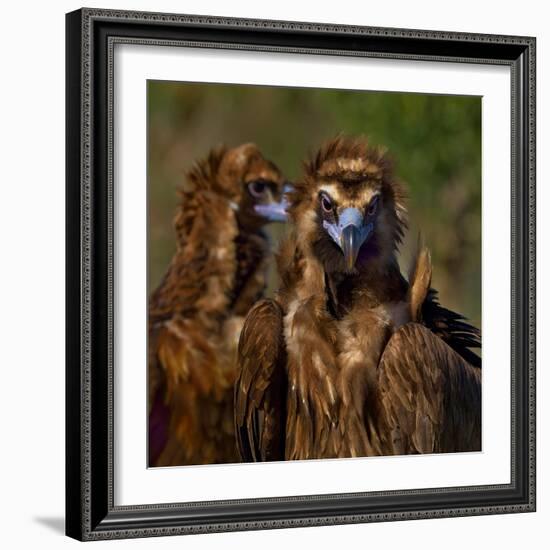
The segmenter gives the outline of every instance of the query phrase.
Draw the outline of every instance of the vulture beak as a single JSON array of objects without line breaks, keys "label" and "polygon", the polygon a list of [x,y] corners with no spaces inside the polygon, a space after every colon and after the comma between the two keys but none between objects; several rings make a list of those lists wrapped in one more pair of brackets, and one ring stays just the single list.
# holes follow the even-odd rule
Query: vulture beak
[{"label": "vulture beak", "polygon": [[373,230],[373,222],[365,224],[364,214],[359,209],[350,207],[343,210],[340,215],[338,223],[333,224],[323,221],[323,225],[331,237],[341,249],[343,253],[347,269],[350,271],[354,268],[360,248],[367,241]]},{"label": "vulture beak", "polygon": [[288,215],[286,210],[289,204],[286,195],[286,194],[294,189],[290,184],[286,184],[283,189],[282,197],[280,201],[275,201],[271,195],[270,202],[263,204],[258,204],[254,206],[255,212],[270,222],[286,222]]}]

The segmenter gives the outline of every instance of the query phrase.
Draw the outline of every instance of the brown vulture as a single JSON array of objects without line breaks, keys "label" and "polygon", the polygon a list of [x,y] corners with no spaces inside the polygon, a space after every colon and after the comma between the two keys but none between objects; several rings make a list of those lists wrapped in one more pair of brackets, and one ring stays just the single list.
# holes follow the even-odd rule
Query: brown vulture
[{"label": "brown vulture", "polygon": [[240,332],[249,309],[263,294],[266,284],[266,268],[270,253],[269,241],[262,228],[268,221],[285,221],[286,215],[283,194],[285,181],[278,168],[263,157],[255,144],[245,144],[232,149],[220,148],[212,151],[207,158],[196,163],[187,176],[187,189],[181,191],[181,202],[174,220],[177,237],[177,249],[160,284],[150,297],[148,323],[149,466],[159,466],[235,462],[238,458],[233,425],[233,391],[236,375],[236,351]]},{"label": "brown vulture", "polygon": [[241,334],[238,351],[239,373],[235,388],[235,425],[241,458],[246,461],[261,461],[469,451],[481,450],[481,359],[470,349],[481,346],[480,333],[460,315],[440,306],[436,293],[431,287],[431,262],[427,248],[420,247],[408,280],[401,274],[396,255],[407,225],[403,186],[395,180],[390,160],[384,151],[370,146],[365,138],[339,137],[325,144],[305,165],[305,174],[289,195],[289,220],[294,228],[277,255],[282,285],[274,300],[261,300],[250,310]]}]

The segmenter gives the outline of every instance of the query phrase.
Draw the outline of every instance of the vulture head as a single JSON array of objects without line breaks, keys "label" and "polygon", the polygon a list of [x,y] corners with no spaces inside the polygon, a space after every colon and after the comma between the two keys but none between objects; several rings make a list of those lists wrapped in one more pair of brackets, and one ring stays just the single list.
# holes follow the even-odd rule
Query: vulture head
[{"label": "vulture head", "polygon": [[247,230],[255,230],[269,222],[278,221],[286,221],[287,216],[286,209],[287,205],[285,194],[290,188],[279,169],[270,161],[264,158],[258,147],[252,143],[246,143],[234,148],[220,147],[212,150],[207,158],[196,163],[188,175],[188,180],[195,188],[207,193],[210,192],[227,201],[236,214],[240,226]]},{"label": "vulture head", "polygon": [[394,179],[391,161],[383,149],[370,146],[365,137],[353,138],[341,136],[327,142],[305,164],[305,174],[289,195],[290,202],[289,214],[295,226],[298,242],[303,243],[323,265],[326,273],[355,273],[382,266],[393,257],[406,229],[406,216],[403,187]]}]

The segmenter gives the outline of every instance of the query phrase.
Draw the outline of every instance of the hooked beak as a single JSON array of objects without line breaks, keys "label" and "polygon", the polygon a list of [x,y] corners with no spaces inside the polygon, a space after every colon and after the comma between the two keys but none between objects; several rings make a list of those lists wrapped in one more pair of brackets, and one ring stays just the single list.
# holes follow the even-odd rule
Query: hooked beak
[{"label": "hooked beak", "polygon": [[331,237],[341,249],[343,253],[347,270],[351,271],[354,267],[361,247],[371,235],[373,228],[372,222],[365,225],[364,216],[360,210],[356,208],[345,208],[340,215],[338,224],[331,224],[326,221],[323,222],[323,225]]},{"label": "hooked beak", "polygon": [[270,222],[286,222],[288,217],[287,211],[286,210],[289,204],[286,194],[294,189],[290,184],[286,184],[283,189],[283,193],[280,201],[272,201],[266,204],[258,204],[254,206],[254,211],[266,220]]}]

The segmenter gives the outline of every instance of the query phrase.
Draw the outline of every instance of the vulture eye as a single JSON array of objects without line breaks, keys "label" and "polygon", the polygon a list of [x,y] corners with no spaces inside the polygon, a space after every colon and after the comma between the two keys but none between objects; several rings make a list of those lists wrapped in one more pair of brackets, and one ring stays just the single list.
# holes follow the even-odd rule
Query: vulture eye
[{"label": "vulture eye", "polygon": [[251,195],[255,198],[260,198],[265,192],[267,188],[267,183],[263,181],[259,180],[258,181],[254,181],[248,184],[248,190]]},{"label": "vulture eye", "polygon": [[375,196],[371,201],[367,209],[367,215],[370,216],[374,216],[378,210],[379,198],[378,196]]},{"label": "vulture eye", "polygon": [[333,204],[330,198],[326,194],[322,194],[321,197],[321,204],[323,211],[328,213],[332,212],[333,208]]}]

